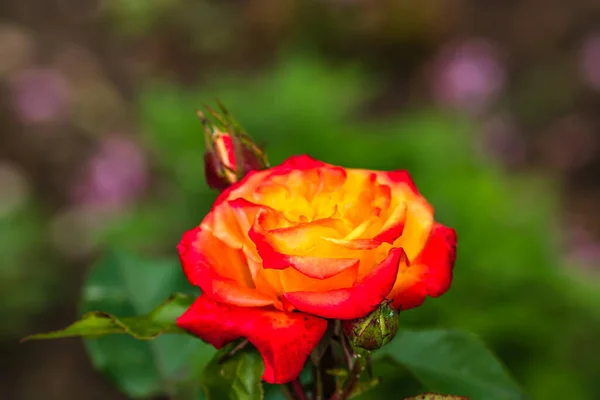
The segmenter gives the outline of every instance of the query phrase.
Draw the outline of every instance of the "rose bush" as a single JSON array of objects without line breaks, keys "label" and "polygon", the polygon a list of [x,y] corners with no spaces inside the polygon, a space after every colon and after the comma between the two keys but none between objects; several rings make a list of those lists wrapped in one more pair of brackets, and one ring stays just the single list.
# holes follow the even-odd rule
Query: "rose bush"
[{"label": "rose bush", "polygon": [[363,317],[388,298],[396,310],[405,310],[420,305],[427,296],[438,297],[450,287],[456,250],[456,235],[454,230],[435,222],[431,205],[421,196],[407,172],[402,170],[389,172],[341,168],[304,156],[294,156],[277,167],[251,172],[222,192],[201,224],[184,234],[178,248],[184,271],[190,282],[202,288],[202,294],[178,320],[178,325],[218,348],[238,338],[246,338],[260,351],[265,363],[264,380],[271,383],[284,383],[295,379],[301,371],[308,356],[325,333],[329,319],[346,320]]}]

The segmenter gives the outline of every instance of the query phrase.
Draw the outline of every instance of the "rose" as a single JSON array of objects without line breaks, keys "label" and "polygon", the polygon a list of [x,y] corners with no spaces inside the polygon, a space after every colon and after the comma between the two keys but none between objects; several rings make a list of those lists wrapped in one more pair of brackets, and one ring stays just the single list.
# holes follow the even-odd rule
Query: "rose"
[{"label": "rose", "polygon": [[406,309],[420,305],[427,296],[438,297],[450,287],[457,239],[454,230],[434,222],[432,208],[420,194],[406,171],[388,172],[341,168],[318,161],[306,156],[296,156],[275,167],[260,171],[253,171],[221,193],[200,226],[185,233],[178,247],[184,271],[191,283],[200,287],[203,293],[178,321],[178,325],[218,348],[238,338],[246,338],[261,352],[265,365],[264,380],[271,383],[284,383],[295,379],[302,369],[307,357],[325,333],[328,319],[348,320],[363,317],[377,308],[382,301],[389,299],[395,309]]}]

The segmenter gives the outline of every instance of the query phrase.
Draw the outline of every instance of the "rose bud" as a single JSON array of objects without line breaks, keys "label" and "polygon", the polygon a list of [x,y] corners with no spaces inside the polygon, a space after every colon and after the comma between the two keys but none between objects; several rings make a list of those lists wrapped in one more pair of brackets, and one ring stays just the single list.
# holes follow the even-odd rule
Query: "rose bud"
[{"label": "rose bud", "polygon": [[399,317],[398,312],[391,307],[391,301],[387,300],[379,305],[373,312],[363,317],[352,320],[343,321],[343,326],[344,332],[352,345],[367,350],[375,350],[380,348],[390,342],[395,336],[399,328]]},{"label": "rose bud", "polygon": [[241,128],[225,108],[221,105],[222,114],[206,107],[214,120],[209,119],[199,110],[198,115],[202,122],[204,127],[206,150],[204,157],[205,175],[209,187],[219,190],[223,190],[243,177],[252,170],[261,170],[268,167],[268,162],[264,153]]}]

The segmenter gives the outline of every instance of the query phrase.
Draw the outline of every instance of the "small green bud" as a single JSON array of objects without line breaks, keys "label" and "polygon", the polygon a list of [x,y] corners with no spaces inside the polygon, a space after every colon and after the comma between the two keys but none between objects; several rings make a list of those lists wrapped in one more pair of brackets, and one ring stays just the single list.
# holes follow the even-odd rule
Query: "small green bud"
[{"label": "small green bud", "polygon": [[398,312],[391,307],[391,301],[386,300],[379,305],[375,310],[366,316],[357,319],[344,321],[343,326],[344,332],[352,345],[369,351],[378,349],[388,343],[395,337],[400,325]]}]

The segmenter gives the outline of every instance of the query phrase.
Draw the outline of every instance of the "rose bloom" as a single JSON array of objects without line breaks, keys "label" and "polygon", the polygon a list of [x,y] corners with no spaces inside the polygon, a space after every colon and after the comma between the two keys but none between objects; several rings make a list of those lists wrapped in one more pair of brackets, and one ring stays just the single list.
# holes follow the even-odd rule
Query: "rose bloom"
[{"label": "rose bloom", "polygon": [[202,294],[178,320],[178,325],[218,348],[238,338],[246,338],[261,352],[265,365],[263,379],[270,383],[284,383],[295,379],[301,371],[308,356],[325,333],[329,319],[346,320],[362,317],[373,311],[385,299],[391,300],[394,308],[404,310],[420,305],[427,296],[438,297],[450,287],[456,250],[456,231],[434,222],[432,207],[420,194],[406,171],[385,172],[337,167],[305,156],[296,156],[275,167],[250,173],[221,193],[209,213],[199,226],[185,233],[178,247],[183,268],[190,282],[202,288]]}]

